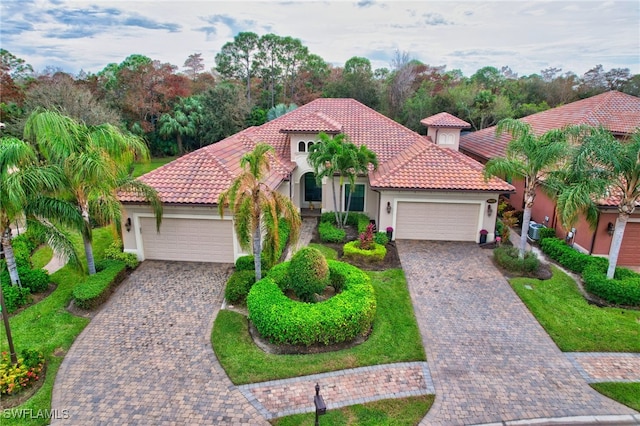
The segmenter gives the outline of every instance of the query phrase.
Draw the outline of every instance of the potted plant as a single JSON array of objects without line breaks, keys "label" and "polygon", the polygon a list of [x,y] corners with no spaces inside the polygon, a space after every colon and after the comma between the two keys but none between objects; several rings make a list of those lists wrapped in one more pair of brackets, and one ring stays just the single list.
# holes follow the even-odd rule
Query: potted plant
[{"label": "potted plant", "polygon": [[386,228],[386,233],[387,237],[389,240],[390,241],[392,240],[393,232],[393,227],[390,226]]},{"label": "potted plant", "polygon": [[484,229],[483,228],[480,232],[480,244],[485,244],[487,240],[488,231]]}]

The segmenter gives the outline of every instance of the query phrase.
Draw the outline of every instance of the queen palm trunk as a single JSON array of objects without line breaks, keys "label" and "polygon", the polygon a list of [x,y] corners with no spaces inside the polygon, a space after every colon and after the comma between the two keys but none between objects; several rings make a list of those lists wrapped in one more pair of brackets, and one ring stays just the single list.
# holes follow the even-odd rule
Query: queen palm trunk
[{"label": "queen palm trunk", "polygon": [[82,233],[84,249],[87,263],[88,271],[90,275],[96,274],[95,261],[92,247],[91,236],[91,225],[89,217],[88,207],[87,205],[87,209],[83,209],[82,214],[84,222],[84,228]]},{"label": "queen palm trunk", "polygon": [[525,196],[525,206],[523,214],[521,235],[520,235],[519,258],[523,260],[526,249],[527,243],[527,234],[530,223],[532,211],[532,208],[534,204],[535,194],[535,189],[531,190],[528,190]]},{"label": "queen palm trunk", "polygon": [[610,247],[609,254],[609,261],[607,273],[607,278],[610,279],[614,278],[615,271],[624,233],[629,216],[623,212],[620,212],[616,220],[615,228]]},{"label": "queen palm trunk", "polygon": [[12,235],[10,227],[6,227],[2,235],[2,246],[4,253],[9,274],[12,285],[16,285],[21,286],[18,273],[17,266],[11,242]]},{"label": "queen palm trunk", "polygon": [[254,260],[255,274],[256,282],[261,279],[261,272],[262,268],[261,261],[261,237],[260,226],[258,225],[254,231],[253,238],[253,248]]}]

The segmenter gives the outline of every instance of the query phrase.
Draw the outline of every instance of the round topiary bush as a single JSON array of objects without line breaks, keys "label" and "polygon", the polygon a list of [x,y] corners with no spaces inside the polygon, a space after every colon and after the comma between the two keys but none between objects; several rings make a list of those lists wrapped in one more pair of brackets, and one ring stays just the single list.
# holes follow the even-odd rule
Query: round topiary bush
[{"label": "round topiary bush", "polygon": [[367,274],[354,266],[339,261],[328,261],[332,285],[341,288],[341,292],[323,302],[311,304],[293,300],[287,297],[275,281],[268,276],[253,285],[247,298],[247,305],[250,319],[262,337],[268,339],[271,343],[309,346],[318,344],[329,345],[351,341],[370,332],[376,310],[376,301],[373,287]]},{"label": "round topiary bush", "polygon": [[329,268],[326,259],[319,250],[311,247],[305,247],[295,253],[290,262],[288,272],[291,279],[290,287],[301,300],[308,302],[315,302],[314,294],[321,294],[330,282]]}]

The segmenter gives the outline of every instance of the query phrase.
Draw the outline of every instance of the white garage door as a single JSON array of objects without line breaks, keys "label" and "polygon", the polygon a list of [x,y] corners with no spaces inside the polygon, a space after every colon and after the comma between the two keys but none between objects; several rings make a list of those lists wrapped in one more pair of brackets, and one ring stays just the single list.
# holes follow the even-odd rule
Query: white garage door
[{"label": "white garage door", "polygon": [[146,259],[186,261],[233,263],[234,259],[232,221],[228,220],[163,218],[160,233],[156,232],[155,218],[140,218],[144,255]]},{"label": "white garage door", "polygon": [[396,238],[403,239],[437,240],[450,241],[477,241],[478,235],[478,225],[480,209],[480,204],[462,204],[423,202],[398,202],[396,224]]}]

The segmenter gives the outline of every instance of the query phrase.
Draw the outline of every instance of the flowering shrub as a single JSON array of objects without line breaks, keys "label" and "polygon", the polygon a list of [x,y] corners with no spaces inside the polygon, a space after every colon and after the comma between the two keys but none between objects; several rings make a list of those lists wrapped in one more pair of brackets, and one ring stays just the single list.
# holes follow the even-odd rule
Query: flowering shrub
[{"label": "flowering shrub", "polygon": [[359,248],[362,250],[368,250],[372,249],[372,245],[374,244],[373,229],[374,225],[370,223],[367,227],[366,230],[359,235]]},{"label": "flowering shrub", "polygon": [[25,349],[22,353],[22,357],[18,359],[18,364],[12,365],[8,352],[2,352],[0,360],[0,395],[13,395],[27,388],[40,379],[40,375],[44,368],[44,358],[42,354],[34,350]]}]

